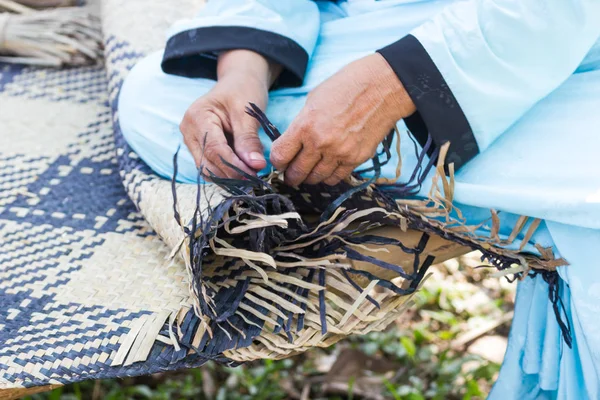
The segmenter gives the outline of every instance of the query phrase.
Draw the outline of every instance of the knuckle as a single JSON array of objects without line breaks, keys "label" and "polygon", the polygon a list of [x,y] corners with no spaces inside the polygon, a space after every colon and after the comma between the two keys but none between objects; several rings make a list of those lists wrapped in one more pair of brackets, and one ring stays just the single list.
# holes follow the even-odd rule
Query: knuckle
[{"label": "knuckle", "polygon": [[322,179],[326,177],[326,175],[323,171],[317,170],[313,170],[311,173],[311,177],[317,179]]},{"label": "knuckle", "polygon": [[331,178],[339,181],[344,179],[351,174],[354,169],[354,166],[350,166],[346,165],[342,167],[335,170],[331,177]]},{"label": "knuckle", "polygon": [[303,175],[302,171],[301,171],[296,168],[289,168],[286,172],[286,178],[292,183],[299,183],[300,180]]},{"label": "knuckle", "polygon": [[[332,163],[329,163],[329,161],[325,161],[318,166],[313,169],[311,173],[311,176],[319,180],[319,181],[324,180],[328,178],[332,175],[336,168],[336,164]],[[324,163],[327,162],[327,164]]]},{"label": "knuckle", "polygon": [[336,148],[334,139],[329,135],[315,135],[314,139],[315,147],[320,150],[336,149],[334,148]]},{"label": "knuckle", "polygon": [[206,158],[210,160],[217,160],[220,148],[220,144],[219,144],[214,141],[212,141],[208,140],[205,144],[203,149],[203,153]]},{"label": "knuckle", "polygon": [[317,173],[311,173],[311,175],[306,179],[306,183],[311,184],[316,184],[323,181],[325,177],[325,176],[322,175]]},{"label": "knuckle", "polygon": [[337,177],[331,177],[325,180],[324,179],[324,183],[329,186],[333,186],[339,183],[340,181],[341,180]]},{"label": "knuckle", "polygon": [[353,151],[349,148],[344,146],[337,149],[337,154],[340,159],[346,160],[351,159],[353,155]]},{"label": "knuckle", "polygon": [[339,181],[346,179],[350,174],[351,174],[352,170],[348,170],[346,171],[342,171],[335,175],[335,178]]},{"label": "knuckle", "polygon": [[279,168],[285,165],[285,160],[283,155],[280,150],[274,149],[273,149],[270,156],[270,159],[272,163],[275,167]]},{"label": "knuckle", "polygon": [[186,111],[182,120],[182,122],[190,126],[193,126],[197,124],[201,118],[200,113],[195,110],[191,108]]},{"label": "knuckle", "polygon": [[296,179],[297,178],[301,175],[301,171],[297,170],[299,169],[295,167],[291,167],[286,170],[286,176],[292,180]]},{"label": "knuckle", "polygon": [[184,118],[179,125],[179,131],[185,135],[187,131],[187,121],[184,116]]},{"label": "knuckle", "polygon": [[314,125],[311,119],[303,118],[294,122],[290,128],[290,132],[301,137],[306,138],[311,136],[313,132]]},{"label": "knuckle", "polygon": [[190,117],[189,117],[187,113],[186,113],[183,118],[179,125],[179,129],[182,134],[186,135],[190,133],[191,123]]},{"label": "knuckle", "polygon": [[346,178],[346,173],[344,172],[338,172],[333,174],[333,178],[339,182],[340,181]]},{"label": "knuckle", "polygon": [[236,135],[235,140],[239,146],[250,147],[262,146],[262,145],[259,138],[257,133],[253,132],[246,132],[248,133],[243,133]]}]

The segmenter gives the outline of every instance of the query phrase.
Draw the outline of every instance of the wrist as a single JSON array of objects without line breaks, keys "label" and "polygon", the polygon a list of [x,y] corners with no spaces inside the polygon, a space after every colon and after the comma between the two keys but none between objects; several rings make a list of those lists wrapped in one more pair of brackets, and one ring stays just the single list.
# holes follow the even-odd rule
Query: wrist
[{"label": "wrist", "polygon": [[400,120],[409,116],[416,112],[416,107],[404,86],[384,57],[377,53],[368,56],[371,76],[372,76],[373,86],[378,92],[388,106],[390,115],[396,120]]},{"label": "wrist", "polygon": [[218,80],[231,79],[251,79],[264,85],[267,91],[272,84],[278,77],[282,69],[280,65],[271,62],[261,55],[253,51],[240,49],[227,51],[221,53],[218,58],[217,73]]}]

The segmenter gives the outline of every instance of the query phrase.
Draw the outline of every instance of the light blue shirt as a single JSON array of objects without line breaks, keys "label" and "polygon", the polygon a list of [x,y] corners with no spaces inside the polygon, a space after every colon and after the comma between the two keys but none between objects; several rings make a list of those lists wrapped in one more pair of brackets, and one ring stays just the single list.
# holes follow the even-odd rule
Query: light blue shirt
[{"label": "light blue shirt", "polygon": [[[407,20],[395,17],[397,12],[414,13],[414,21],[428,13],[431,18],[411,28],[410,33],[419,40],[441,73],[469,122],[480,151],[489,147],[491,143],[535,104],[554,90],[579,68],[587,68],[600,62],[600,0],[472,0],[464,1],[442,0],[352,0],[335,2],[303,0],[210,0],[197,16],[177,22],[169,31],[169,36],[196,28],[222,26],[248,27],[275,33],[286,37],[303,47],[312,62],[322,29],[341,29],[344,24],[343,18],[369,15],[368,21],[380,34],[350,37],[343,47],[355,48],[356,52],[371,51],[399,39],[406,34],[406,26],[400,22],[394,30],[393,21]],[[305,77],[304,85],[309,87],[323,78],[318,67],[312,74],[309,64],[309,75]],[[352,17],[348,22],[354,24],[361,23]],[[348,57],[340,55],[341,66]],[[324,23],[342,19],[325,27]],[[370,40],[370,46],[362,44],[364,40]]]}]

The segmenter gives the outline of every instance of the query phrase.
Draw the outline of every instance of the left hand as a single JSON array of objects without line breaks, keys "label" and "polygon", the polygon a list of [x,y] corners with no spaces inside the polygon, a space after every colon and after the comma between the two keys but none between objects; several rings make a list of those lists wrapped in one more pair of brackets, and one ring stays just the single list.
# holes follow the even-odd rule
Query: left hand
[{"label": "left hand", "polygon": [[273,143],[271,151],[271,162],[279,171],[285,171],[285,180],[289,185],[296,186],[302,183],[313,184],[323,182],[329,185],[335,185],[350,175],[354,169],[374,156],[378,146],[394,127],[397,121],[415,112],[415,107],[403,86],[389,65],[380,54],[375,53],[349,64],[310,92],[304,107],[283,135]]}]

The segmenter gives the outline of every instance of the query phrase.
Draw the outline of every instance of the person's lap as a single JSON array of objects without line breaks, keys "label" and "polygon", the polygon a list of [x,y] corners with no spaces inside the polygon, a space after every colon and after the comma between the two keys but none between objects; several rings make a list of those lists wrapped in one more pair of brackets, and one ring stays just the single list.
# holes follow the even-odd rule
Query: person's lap
[{"label": "person's lap", "polygon": [[[177,180],[184,183],[195,183],[197,179],[197,168],[189,151],[183,142],[183,137],[179,129],[179,125],[186,111],[193,102],[212,88],[216,82],[208,79],[192,79],[164,74],[160,68],[161,52],[156,52],[139,62],[133,69],[122,87],[119,99],[119,118],[121,130],[129,144],[148,165],[161,176],[171,179],[173,172],[173,156],[179,147],[181,148],[179,158]],[[304,87],[291,92],[285,90],[270,92],[267,115],[273,124],[283,132],[303,106],[309,87]],[[269,159],[271,141],[261,130],[260,135],[266,158]],[[263,172],[269,171],[271,167],[270,162]],[[397,162],[397,157],[390,164]],[[390,171],[396,171],[394,166]]]},{"label": "person's lap", "polygon": [[[600,286],[600,269],[595,267],[594,249],[600,247],[600,158],[597,153],[600,143],[600,69],[590,68],[568,79],[562,86],[533,108],[486,150],[461,169],[456,175],[455,198],[472,222],[479,222],[489,208],[502,210],[506,222],[502,230],[507,231],[518,213],[546,220],[534,238],[543,245],[556,247],[572,264],[561,270],[563,297],[571,314],[574,338],[573,350],[564,346],[547,293],[547,285],[539,278],[524,282],[519,289],[517,310],[505,364],[491,397],[532,394],[539,396],[571,398],[598,394],[596,365],[600,365],[600,340],[596,334],[600,327],[595,321],[595,294]],[[173,173],[172,156],[180,146],[178,181],[195,183],[197,175],[196,166],[182,139],[179,124],[189,105],[213,87],[214,81],[165,75],[160,68],[161,52],[148,55],[133,69],[123,86],[119,100],[119,119],[123,135],[140,157],[161,176],[169,179]],[[354,24],[342,19],[324,23],[323,36],[316,50],[303,87],[273,91],[270,95],[267,117],[283,132],[301,108],[309,91],[345,64],[407,32],[436,10],[414,7],[414,15],[407,11],[392,30],[386,31],[366,23]],[[417,163],[412,143],[403,132],[400,152],[403,163],[402,180],[408,176]],[[397,153],[383,171],[383,176],[394,177],[398,158]],[[268,160],[270,142],[263,134],[262,139]],[[422,195],[428,192],[430,180],[426,180]],[[400,131],[405,132],[405,127],[400,123]]]},{"label": "person's lap", "polygon": [[[160,65],[162,52],[156,52],[141,60],[130,72],[121,90],[119,101],[119,117],[121,128],[126,139],[142,159],[161,176],[170,178],[172,174],[172,156],[181,145],[178,180],[182,182],[196,182],[197,172],[190,153],[184,145],[179,128],[179,124],[186,110],[194,101],[212,88],[215,82],[207,79],[194,79],[168,75],[162,72]],[[366,12],[359,3],[351,4],[344,9],[332,3],[320,2],[321,13],[333,14],[346,13],[346,18],[323,18],[319,40],[310,61],[302,87],[280,89],[271,92],[267,114],[271,121],[283,131],[302,107],[308,92],[348,63],[364,56],[406,34],[442,9],[442,2],[433,1],[409,2],[401,7],[393,7],[397,3],[405,3],[401,0],[378,3],[376,11]],[[264,134],[260,137],[268,159],[270,142]],[[394,176],[397,158],[391,161],[386,172]],[[406,148],[412,152],[412,147],[407,144]]]},{"label": "person's lap", "polygon": [[[478,207],[491,208],[595,229],[600,227],[600,158],[595,154],[600,138],[595,129],[600,123],[600,116],[596,110],[600,109],[600,69],[574,75],[557,90],[533,108],[488,149],[479,155],[458,172],[456,178],[456,201]],[[123,86],[119,101],[119,120],[125,138],[142,159],[161,176],[169,179],[172,174],[172,156],[181,145],[178,180],[184,182],[196,182],[197,170],[191,155],[183,143],[179,125],[189,105],[213,87],[214,81],[203,79],[192,79],[164,74],[160,68],[161,53],[157,52],[147,57],[135,66]],[[292,91],[282,90],[271,92],[267,114],[271,121],[283,132],[301,108],[310,87],[305,87]],[[404,175],[408,175],[416,163],[412,142],[403,134],[401,145]],[[385,177],[394,177],[398,155],[394,153],[394,157],[381,171]],[[268,159],[271,141],[262,133],[261,138]],[[400,132],[406,132],[403,124],[399,123]]]}]

